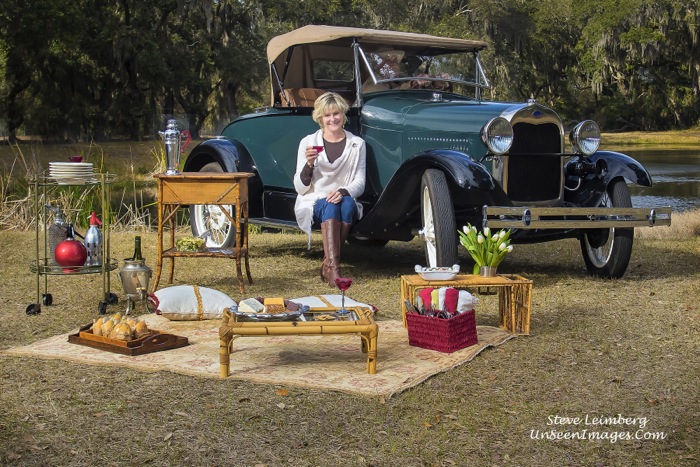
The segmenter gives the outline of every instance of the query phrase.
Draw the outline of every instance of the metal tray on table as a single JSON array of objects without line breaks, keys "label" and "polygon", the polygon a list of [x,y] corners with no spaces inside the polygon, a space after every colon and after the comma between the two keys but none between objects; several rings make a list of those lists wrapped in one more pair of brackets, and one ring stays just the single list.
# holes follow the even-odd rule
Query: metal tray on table
[{"label": "metal tray on table", "polygon": [[248,313],[240,311],[237,306],[230,307],[229,309],[232,314],[236,316],[239,321],[275,322],[278,321],[293,321],[298,319],[305,313],[309,311],[309,306],[298,304],[299,309],[295,311],[288,311],[286,312],[273,314],[269,313]]}]

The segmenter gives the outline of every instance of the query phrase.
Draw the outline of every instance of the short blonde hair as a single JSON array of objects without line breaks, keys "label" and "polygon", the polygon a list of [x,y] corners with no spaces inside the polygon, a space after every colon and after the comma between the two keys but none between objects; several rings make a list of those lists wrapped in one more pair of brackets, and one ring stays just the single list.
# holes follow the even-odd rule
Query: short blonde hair
[{"label": "short blonde hair", "polygon": [[314,104],[314,110],[312,114],[312,118],[323,129],[323,117],[329,110],[336,109],[342,113],[344,117],[344,125],[347,121],[347,117],[346,114],[349,109],[349,106],[346,100],[340,95],[334,92],[327,92],[317,98]]}]

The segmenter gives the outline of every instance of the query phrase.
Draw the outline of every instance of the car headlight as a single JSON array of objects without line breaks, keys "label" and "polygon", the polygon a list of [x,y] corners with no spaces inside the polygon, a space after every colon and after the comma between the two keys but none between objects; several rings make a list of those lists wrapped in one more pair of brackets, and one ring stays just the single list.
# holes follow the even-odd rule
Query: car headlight
[{"label": "car headlight", "polygon": [[483,127],[481,135],[484,143],[493,154],[500,155],[507,152],[510,149],[513,142],[513,128],[509,121],[502,117],[497,117],[492,119]]},{"label": "car headlight", "polygon": [[599,148],[601,139],[600,130],[597,124],[590,120],[585,120],[576,125],[571,132],[569,138],[575,153],[589,156],[596,152]]}]

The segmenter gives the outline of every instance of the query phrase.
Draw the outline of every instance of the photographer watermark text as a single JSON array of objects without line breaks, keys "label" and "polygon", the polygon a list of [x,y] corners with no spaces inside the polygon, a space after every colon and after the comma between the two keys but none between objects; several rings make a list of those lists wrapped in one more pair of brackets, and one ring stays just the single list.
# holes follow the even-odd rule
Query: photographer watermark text
[{"label": "photographer watermark text", "polygon": [[613,443],[620,441],[661,441],[667,439],[668,434],[664,432],[648,430],[647,426],[649,421],[647,417],[627,417],[620,414],[609,416],[593,415],[587,414],[579,417],[575,417],[555,415],[548,415],[546,423],[547,429],[530,429],[530,439],[551,441],[562,440],[606,441]]}]

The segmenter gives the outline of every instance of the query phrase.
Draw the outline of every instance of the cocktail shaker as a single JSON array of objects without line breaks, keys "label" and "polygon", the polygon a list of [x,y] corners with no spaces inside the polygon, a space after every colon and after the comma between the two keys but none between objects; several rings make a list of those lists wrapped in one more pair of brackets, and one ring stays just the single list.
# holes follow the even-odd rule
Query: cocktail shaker
[{"label": "cocktail shaker", "polygon": [[177,125],[177,121],[174,119],[169,119],[167,123],[165,131],[159,131],[159,135],[163,136],[166,156],[166,175],[172,175],[179,174],[179,162],[181,151],[181,139],[182,135]]}]

